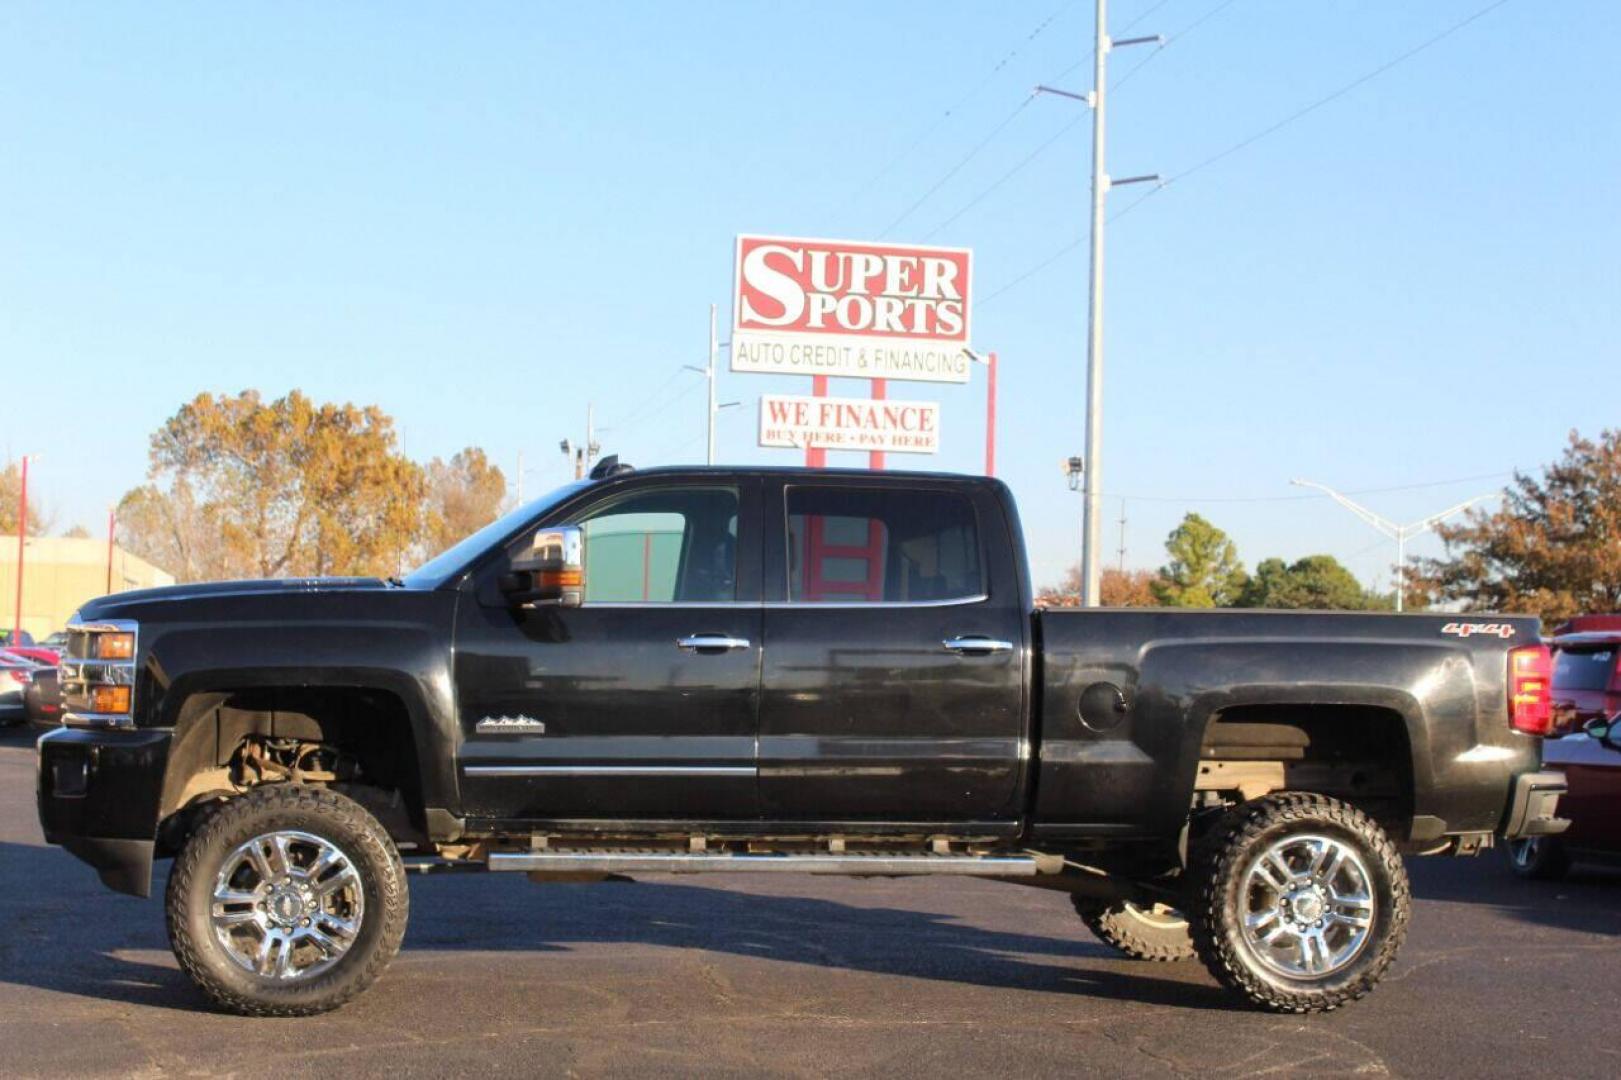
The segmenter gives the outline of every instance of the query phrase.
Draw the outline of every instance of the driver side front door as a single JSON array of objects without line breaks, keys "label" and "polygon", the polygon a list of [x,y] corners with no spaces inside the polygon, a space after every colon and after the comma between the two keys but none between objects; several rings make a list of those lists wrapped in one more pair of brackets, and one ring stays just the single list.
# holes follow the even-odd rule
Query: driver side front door
[{"label": "driver side front door", "polygon": [[581,524],[585,531],[585,599],[580,607],[513,608],[492,584],[504,566],[487,571],[459,607],[456,649],[457,694],[464,740],[461,758],[463,805],[470,817],[533,822],[693,821],[749,818],[758,815],[755,762],[762,621],[759,591],[758,489],[754,482],[686,483],[648,478],[615,484],[553,524]]}]

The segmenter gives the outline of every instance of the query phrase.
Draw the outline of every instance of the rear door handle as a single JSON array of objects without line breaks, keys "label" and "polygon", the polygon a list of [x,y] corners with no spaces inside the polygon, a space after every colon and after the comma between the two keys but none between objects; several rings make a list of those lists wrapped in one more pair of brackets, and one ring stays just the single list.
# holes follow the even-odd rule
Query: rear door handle
[{"label": "rear door handle", "polygon": [[677,638],[676,645],[683,650],[702,651],[730,651],[750,648],[749,639],[717,634],[698,634]]},{"label": "rear door handle", "polygon": [[978,636],[959,636],[943,640],[942,645],[946,650],[960,654],[986,654],[1012,651],[1015,645],[1010,641]]}]

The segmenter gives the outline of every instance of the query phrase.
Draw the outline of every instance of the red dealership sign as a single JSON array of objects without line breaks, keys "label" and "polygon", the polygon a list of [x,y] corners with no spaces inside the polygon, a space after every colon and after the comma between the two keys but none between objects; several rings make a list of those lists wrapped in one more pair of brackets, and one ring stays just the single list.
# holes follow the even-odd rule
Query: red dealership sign
[{"label": "red dealership sign", "polygon": [[971,252],[961,249],[740,235],[737,244],[733,305],[732,366],[734,371],[951,382],[968,382],[970,360],[963,350],[970,342]]}]

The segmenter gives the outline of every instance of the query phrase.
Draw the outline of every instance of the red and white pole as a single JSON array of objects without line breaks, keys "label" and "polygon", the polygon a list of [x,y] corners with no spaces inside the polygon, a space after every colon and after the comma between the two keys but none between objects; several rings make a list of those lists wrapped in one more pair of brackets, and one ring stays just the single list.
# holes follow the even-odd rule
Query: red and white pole
[{"label": "red and white pole", "polygon": [[[887,395],[887,380],[879,378],[871,379],[871,399],[875,401],[885,400]],[[869,451],[869,469],[876,471],[882,471],[885,467],[885,453],[881,451]]]},{"label": "red and white pole", "polygon": [[116,507],[109,507],[107,537],[106,592],[109,596],[112,592],[114,554],[115,547]]},{"label": "red and white pole", "polygon": [[[822,468],[826,466],[826,449],[822,447],[814,447],[808,446],[806,450],[805,465],[811,468]],[[828,396],[828,375],[814,375],[813,380],[813,396],[821,398]]]},{"label": "red and white pole", "polygon": [[21,624],[23,605],[24,559],[27,525],[27,504],[29,456],[24,454],[21,459],[18,523],[18,546],[15,613],[11,643],[15,645],[22,645]]},{"label": "red and white pole", "polygon": [[985,463],[985,476],[995,476],[996,422],[998,358],[996,352],[992,351],[988,355],[987,402]]}]

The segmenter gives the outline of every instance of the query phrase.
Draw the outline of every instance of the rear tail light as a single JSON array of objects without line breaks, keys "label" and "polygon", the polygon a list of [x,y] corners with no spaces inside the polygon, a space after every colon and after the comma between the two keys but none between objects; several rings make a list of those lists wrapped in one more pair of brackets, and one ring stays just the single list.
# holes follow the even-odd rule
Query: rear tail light
[{"label": "rear tail light", "polygon": [[31,682],[31,673],[25,669],[14,668],[6,670],[6,674],[15,682],[19,684],[27,684]]},{"label": "rear tail light", "polygon": [[1548,645],[1538,644],[1515,647],[1509,651],[1508,686],[1509,719],[1513,729],[1529,735],[1544,736],[1551,734],[1553,727],[1553,713],[1551,701],[1551,685],[1552,663]]}]

